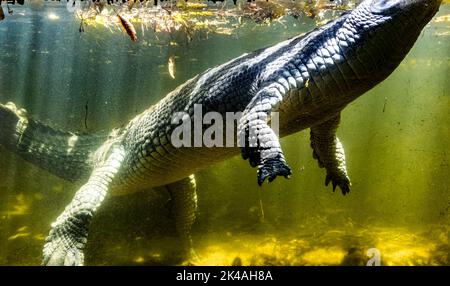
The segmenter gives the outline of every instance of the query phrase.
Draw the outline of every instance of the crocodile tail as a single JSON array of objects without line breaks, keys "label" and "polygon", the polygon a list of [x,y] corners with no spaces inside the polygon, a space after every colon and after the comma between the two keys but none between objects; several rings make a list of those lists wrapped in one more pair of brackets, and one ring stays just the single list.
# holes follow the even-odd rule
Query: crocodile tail
[{"label": "crocodile tail", "polygon": [[24,109],[19,109],[12,103],[8,103],[4,105],[0,103],[0,145],[19,155],[24,159],[53,174],[70,181],[74,181],[89,174],[93,167],[91,156],[92,152],[102,144],[107,138],[107,134],[87,135],[81,135],[69,132],[58,130],[32,119]]}]

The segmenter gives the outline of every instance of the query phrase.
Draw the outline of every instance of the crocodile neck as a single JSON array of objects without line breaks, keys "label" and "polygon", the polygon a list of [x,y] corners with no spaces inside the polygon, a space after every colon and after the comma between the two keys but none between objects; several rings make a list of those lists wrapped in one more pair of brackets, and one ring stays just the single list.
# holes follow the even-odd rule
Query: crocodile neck
[{"label": "crocodile neck", "polygon": [[[289,82],[289,95],[280,106],[280,133],[282,137],[321,123],[336,115],[350,103],[388,77],[399,65],[411,49],[426,23],[417,21],[412,26],[410,19],[408,27],[404,24],[407,20],[399,20],[387,23],[367,32],[368,26],[367,22],[359,21],[357,13],[348,13],[312,32],[306,45],[291,44],[290,50],[282,59],[283,64],[288,67],[284,76],[274,75],[272,80]],[[362,13],[369,8],[363,2],[357,9]],[[271,66],[267,64],[265,73],[270,75]],[[297,86],[291,84],[290,78],[296,80]],[[300,74],[303,80],[296,79]],[[383,22],[383,15],[378,19]]]}]

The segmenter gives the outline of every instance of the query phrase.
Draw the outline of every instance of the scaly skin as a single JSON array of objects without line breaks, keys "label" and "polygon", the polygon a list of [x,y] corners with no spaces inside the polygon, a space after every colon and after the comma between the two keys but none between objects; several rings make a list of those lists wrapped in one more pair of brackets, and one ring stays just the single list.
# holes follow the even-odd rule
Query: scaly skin
[{"label": "scaly skin", "polygon": [[[343,147],[335,133],[339,123],[340,113],[345,106],[389,76],[407,54],[423,28],[438,10],[441,0],[365,0],[354,10],[329,23],[302,36],[295,37],[271,47],[247,54],[200,74],[173,91],[158,103],[135,118],[124,128],[114,130],[102,145],[86,136],[76,136],[72,133],[56,132],[33,120],[23,111],[17,110],[13,104],[0,105],[0,143],[37,165],[58,175],[73,179],[84,178],[83,174],[90,174],[85,185],[77,192],[73,200],[52,226],[44,248],[44,265],[83,265],[83,248],[85,246],[90,220],[108,193],[124,194],[165,184],[172,197],[178,232],[187,246],[191,250],[190,228],[195,218],[196,203],[195,184],[193,173],[242,152],[243,158],[249,160],[251,166],[258,168],[257,180],[260,185],[267,179],[272,182],[277,176],[289,177],[291,173],[277,136],[269,126],[272,112],[279,111],[280,135],[285,136],[311,127],[311,144],[314,156],[327,173],[326,184],[332,182],[334,190],[338,185],[344,194],[349,193],[350,181],[347,172]],[[243,112],[236,135],[245,139],[246,144],[240,148],[173,147],[170,136],[176,125],[170,123],[174,114],[181,111],[187,112],[193,118],[194,104],[202,104],[203,113],[214,111],[224,116],[226,112]],[[63,170],[78,168],[75,172],[56,172],[54,165]],[[45,137],[52,136],[59,140],[53,141]],[[40,143],[37,149],[34,140]]]}]

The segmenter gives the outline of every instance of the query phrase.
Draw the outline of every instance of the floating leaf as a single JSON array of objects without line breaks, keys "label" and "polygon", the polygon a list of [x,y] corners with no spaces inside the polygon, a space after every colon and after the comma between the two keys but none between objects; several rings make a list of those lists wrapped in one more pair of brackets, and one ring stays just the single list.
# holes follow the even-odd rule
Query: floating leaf
[{"label": "floating leaf", "polygon": [[4,20],[5,18],[4,12],[2,7],[0,5],[0,21]]},{"label": "floating leaf", "polygon": [[138,40],[136,31],[132,23],[118,14],[117,15],[122,26],[125,31],[130,37],[133,42],[135,42]]}]

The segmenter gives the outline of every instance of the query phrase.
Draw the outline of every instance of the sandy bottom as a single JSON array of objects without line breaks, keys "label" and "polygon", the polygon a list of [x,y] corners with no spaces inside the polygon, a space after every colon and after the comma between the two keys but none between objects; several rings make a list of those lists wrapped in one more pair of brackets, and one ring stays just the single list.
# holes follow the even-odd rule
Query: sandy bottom
[{"label": "sandy bottom", "polygon": [[[368,264],[377,264],[386,266],[415,265],[450,265],[449,230],[445,227],[436,226],[427,231],[413,231],[403,228],[385,228],[375,227],[357,231],[339,230],[332,230],[304,235],[282,235],[260,234],[256,235],[227,233],[223,234],[212,234],[200,237],[195,237],[198,259],[194,261],[177,262],[174,264],[215,266],[248,265],[262,266],[269,265],[336,265],[363,266]],[[128,263],[136,265],[160,265],[170,261],[160,253],[155,251],[139,254]]]}]

